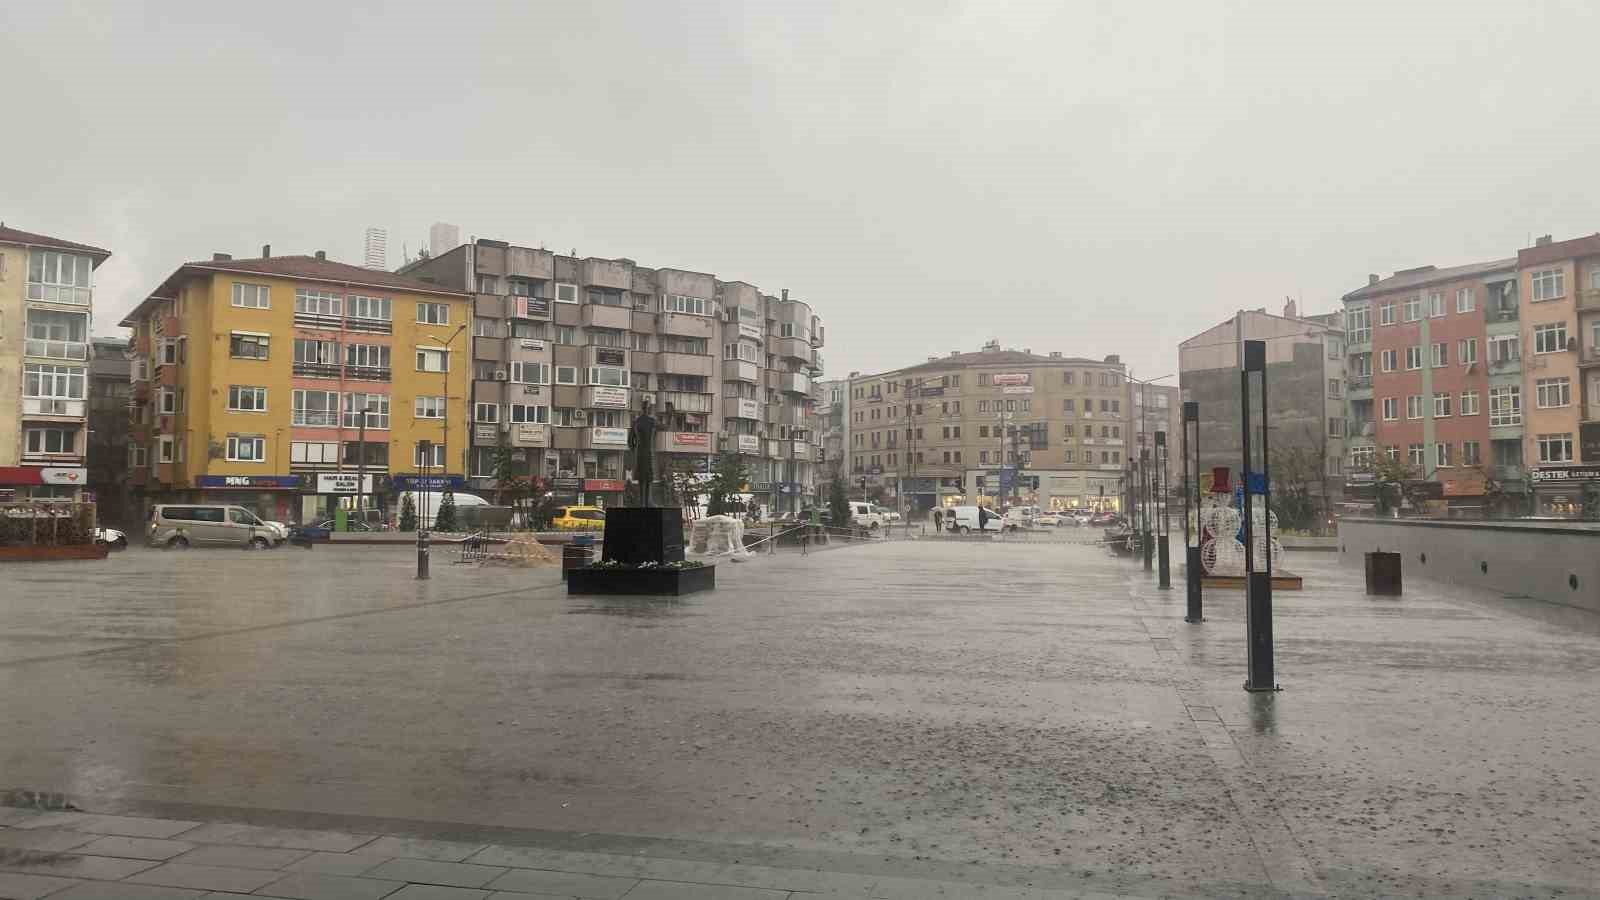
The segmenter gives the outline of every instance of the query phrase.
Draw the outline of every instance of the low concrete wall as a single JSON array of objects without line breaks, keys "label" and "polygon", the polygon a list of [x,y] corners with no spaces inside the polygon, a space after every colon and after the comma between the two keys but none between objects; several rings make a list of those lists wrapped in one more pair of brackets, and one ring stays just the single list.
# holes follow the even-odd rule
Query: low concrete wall
[{"label": "low concrete wall", "polygon": [[1556,526],[1540,523],[1470,522],[1427,520],[1344,518],[1339,523],[1339,550],[1342,563],[1363,568],[1365,553],[1378,550],[1401,553],[1404,579],[1426,578],[1498,591],[1600,612],[1600,529],[1578,526]]}]

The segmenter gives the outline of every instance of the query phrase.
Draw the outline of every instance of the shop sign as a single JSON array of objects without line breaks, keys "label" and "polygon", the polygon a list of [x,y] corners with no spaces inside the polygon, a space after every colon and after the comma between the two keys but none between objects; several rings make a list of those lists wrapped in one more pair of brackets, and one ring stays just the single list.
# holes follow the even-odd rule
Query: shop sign
[{"label": "shop sign", "polygon": [[281,476],[273,475],[203,475],[195,477],[195,486],[199,488],[250,489],[299,489],[302,484],[300,477],[292,475]]},{"label": "shop sign", "polygon": [[1033,394],[1033,386],[1007,386],[1002,389],[1002,394]]},{"label": "shop sign", "polygon": [[946,394],[944,386],[926,386],[919,389],[914,396],[919,398],[942,397]]},{"label": "shop sign", "polygon": [[476,424],[474,427],[474,438],[477,442],[486,443],[493,443],[497,441],[497,425],[493,424]]},{"label": "shop sign", "polygon": [[521,318],[548,318],[550,314],[550,302],[548,298],[530,297],[517,297],[516,315]]},{"label": "shop sign", "polygon": [[514,442],[520,446],[530,446],[539,447],[546,446],[548,441],[547,425],[533,423],[520,423],[513,426],[513,434]]},{"label": "shop sign", "polygon": [[996,386],[1015,386],[1030,385],[1032,376],[1028,373],[1011,373],[1009,374],[994,374],[991,378],[992,384]]},{"label": "shop sign", "polygon": [[395,475],[392,479],[393,487],[399,491],[443,491],[447,485],[451,490],[464,490],[467,486],[467,481],[465,477],[460,475],[451,475],[447,476],[437,475],[424,476],[416,475]]},{"label": "shop sign", "polygon": [[778,493],[784,495],[798,495],[801,491],[801,486],[799,483],[785,482],[778,483]]},{"label": "shop sign", "polygon": [[760,406],[756,400],[740,398],[737,402],[737,418],[750,419],[760,419]]},{"label": "shop sign", "polygon": [[316,493],[321,494],[349,494],[364,493],[369,494],[373,492],[373,476],[369,474],[364,475],[354,472],[339,472],[337,473],[318,473],[316,477]]},{"label": "shop sign", "polygon": [[584,479],[573,477],[559,477],[551,479],[551,486],[554,491],[565,491],[576,492],[583,489]]},{"label": "shop sign", "polygon": [[614,408],[626,408],[628,404],[627,389],[618,387],[595,386],[591,389],[591,405],[595,407]]},{"label": "shop sign", "polygon": [[739,333],[740,337],[760,342],[763,336],[763,332],[761,328],[752,324],[741,322],[739,324]]},{"label": "shop sign", "polygon": [[19,466],[17,467],[0,467],[0,484],[25,485],[83,485],[86,481],[86,469],[82,467],[41,467]]},{"label": "shop sign", "polygon": [[593,427],[591,431],[591,442],[596,445],[619,446],[626,446],[628,441],[628,432],[626,428],[604,427]]},{"label": "shop sign", "polygon": [[583,490],[587,492],[622,492],[625,488],[625,482],[619,479],[585,479],[583,483]]},{"label": "shop sign", "polygon": [[1548,484],[1581,483],[1595,481],[1600,481],[1600,467],[1587,466],[1583,467],[1549,467],[1535,468],[1531,470],[1531,479],[1535,484],[1544,485]]},{"label": "shop sign", "polygon": [[700,448],[709,448],[709,433],[701,432],[672,432],[672,446],[677,447]]},{"label": "shop sign", "polygon": [[622,367],[626,365],[625,350],[612,348],[596,348],[594,352],[596,365]]},{"label": "shop sign", "polygon": [[754,453],[758,453],[760,449],[760,438],[754,435],[742,435],[737,435],[737,449],[739,452]]}]

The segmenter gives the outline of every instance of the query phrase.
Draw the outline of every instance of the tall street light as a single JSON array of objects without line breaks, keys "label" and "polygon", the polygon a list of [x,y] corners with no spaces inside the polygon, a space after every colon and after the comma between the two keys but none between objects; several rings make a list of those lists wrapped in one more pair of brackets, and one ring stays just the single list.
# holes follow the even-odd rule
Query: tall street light
[{"label": "tall street light", "polygon": [[[1127,380],[1131,383],[1139,385],[1139,414],[1138,439],[1141,450],[1139,457],[1140,472],[1139,477],[1140,486],[1135,490],[1148,491],[1150,485],[1148,467],[1150,446],[1146,443],[1145,436],[1147,432],[1148,385],[1175,377],[1175,372],[1154,378],[1146,379],[1138,379],[1128,375]],[[1152,529],[1151,504],[1147,501],[1143,504],[1142,529],[1139,522],[1134,523],[1136,530],[1142,530],[1142,544],[1145,569],[1151,571],[1154,547]]]},{"label": "tall street light", "polygon": [[[443,344],[444,348],[442,373],[443,385],[443,439],[441,449],[443,482],[448,486],[448,445],[450,354],[450,347],[454,339],[467,328],[465,321]],[[429,568],[430,538],[427,522],[425,501],[422,505],[424,512],[419,527],[417,542],[417,579],[426,580],[430,578]],[[420,441],[419,446],[422,456],[418,481],[419,485],[418,497],[426,498],[429,480],[424,473],[431,465],[431,444],[427,441]]]}]

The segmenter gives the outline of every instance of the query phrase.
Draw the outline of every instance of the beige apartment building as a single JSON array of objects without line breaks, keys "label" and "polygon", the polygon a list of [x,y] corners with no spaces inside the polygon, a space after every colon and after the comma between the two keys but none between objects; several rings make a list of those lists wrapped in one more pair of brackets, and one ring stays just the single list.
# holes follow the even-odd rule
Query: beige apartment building
[{"label": "beige apartment building", "polygon": [[815,495],[820,450],[812,429],[812,380],[823,371],[824,326],[808,303],[701,271],[643,267],[628,259],[580,258],[498,240],[479,239],[404,267],[400,273],[473,294],[469,485],[480,490],[493,490],[497,449],[505,445],[521,472],[548,479],[557,495],[574,502],[618,505],[630,470],[626,460],[628,425],[648,400],[658,423],[658,471],[704,472],[722,452],[744,455],[755,499],[778,512],[798,509]]},{"label": "beige apartment building", "polygon": [[[1013,496],[1023,504],[1055,510],[1119,508],[1121,480],[1131,442],[1126,369],[1115,354],[1099,360],[1005,349],[992,341],[977,352],[954,352],[912,366],[871,375],[852,374],[848,381],[846,450],[853,493],[880,488],[889,500],[917,514],[931,507],[976,503],[1009,506]],[[1008,468],[1021,464],[1021,477],[1013,491]]]}]

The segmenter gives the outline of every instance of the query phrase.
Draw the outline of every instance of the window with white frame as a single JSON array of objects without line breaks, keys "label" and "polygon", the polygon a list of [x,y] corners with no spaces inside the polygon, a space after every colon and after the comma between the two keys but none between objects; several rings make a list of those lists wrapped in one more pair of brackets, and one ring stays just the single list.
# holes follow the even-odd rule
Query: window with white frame
[{"label": "window with white frame", "polygon": [[239,332],[231,332],[229,344],[230,356],[237,359],[247,359],[264,360],[269,358],[270,339],[268,335],[262,334]]},{"label": "window with white frame", "polygon": [[228,397],[228,410],[234,412],[267,412],[267,391],[266,387],[252,386],[230,385]]},{"label": "window with white frame", "polygon": [[1363,343],[1371,341],[1371,329],[1372,325],[1370,305],[1365,304],[1358,306],[1353,306],[1347,312],[1347,338],[1350,343]]},{"label": "window with white frame", "polygon": [[24,452],[31,455],[60,454],[72,454],[76,452],[76,444],[77,428],[53,428],[42,427],[24,429]]},{"label": "window with white frame", "polygon": [[1432,368],[1438,368],[1448,366],[1448,357],[1447,342],[1432,342]]},{"label": "window with white frame", "polygon": [[149,377],[149,365],[147,359],[142,357],[132,360],[131,381],[148,381]]},{"label": "window with white frame", "polygon": [[577,343],[577,332],[574,326],[557,325],[555,328],[555,335],[554,339],[555,343],[572,345]]},{"label": "window with white frame", "polygon": [[579,303],[578,287],[574,284],[561,283],[555,283],[555,301],[559,303]]},{"label": "window with white frame", "polygon": [[1469,365],[1478,362],[1478,338],[1468,338],[1458,341],[1458,362],[1463,365]]},{"label": "window with white frame", "polygon": [[176,414],[178,410],[177,395],[176,389],[169,387],[162,387],[158,394],[158,409],[161,414],[167,415]]},{"label": "window with white frame", "polygon": [[301,287],[296,289],[294,313],[314,316],[337,317],[342,314],[343,302],[342,295],[331,291]]},{"label": "window with white frame", "polygon": [[760,363],[760,352],[756,346],[744,341],[725,344],[725,359],[735,359],[747,362]]},{"label": "window with white frame", "polygon": [[1451,417],[1451,410],[1452,394],[1447,392],[1440,392],[1433,395],[1434,416],[1437,418]]},{"label": "window with white frame", "polygon": [[349,295],[348,300],[348,317],[379,321],[392,321],[392,307],[391,298],[360,295]]},{"label": "window with white frame", "polygon": [[[26,338],[35,341],[45,341],[82,343],[87,341],[88,317],[85,313],[52,310],[29,306],[26,315]],[[31,348],[28,355],[42,355],[35,354]],[[52,352],[52,357],[61,354]]]},{"label": "window with white frame", "polygon": [[1471,466],[1480,465],[1482,461],[1481,456],[1481,444],[1477,441],[1466,441],[1462,442],[1461,462],[1463,466]]},{"label": "window with white frame", "polygon": [[549,424],[549,407],[544,405],[524,404],[510,404],[508,409],[509,421],[515,424]]},{"label": "window with white frame", "polygon": [[334,341],[326,341],[306,339],[294,339],[294,362],[305,364],[338,365],[338,344]]},{"label": "window with white frame", "polygon": [[1396,371],[1397,363],[1397,351],[1393,349],[1385,349],[1380,352],[1381,368],[1381,372],[1392,372]]},{"label": "window with white frame", "polygon": [[228,434],[226,438],[226,458],[230,461],[261,463],[265,461],[265,437],[260,435]]},{"label": "window with white frame", "polygon": [[1489,361],[1493,364],[1504,363],[1520,359],[1520,338],[1516,335],[1500,335],[1488,337]]},{"label": "window with white frame", "polygon": [[1413,345],[1406,348],[1406,370],[1417,370],[1422,368],[1422,349],[1420,345]]},{"label": "window with white frame", "polygon": [[1520,386],[1510,386],[1491,387],[1489,391],[1489,423],[1491,427],[1499,426],[1520,425],[1522,421],[1520,402]]},{"label": "window with white frame", "polygon": [[425,372],[444,373],[449,371],[448,351],[425,348],[418,348],[416,352],[416,371]]},{"label": "window with white frame", "polygon": [[374,344],[359,344],[353,343],[346,345],[346,365],[353,367],[386,369],[390,367],[391,349],[388,345]]},{"label": "window with white frame", "polygon": [[631,383],[626,369],[612,366],[597,366],[588,368],[588,385],[595,385],[627,387]]},{"label": "window with white frame", "polygon": [[441,396],[419,396],[414,399],[414,418],[420,418],[443,419],[446,414],[446,399]]},{"label": "window with white frame", "polygon": [[509,381],[515,383],[542,385],[549,383],[549,365],[544,363],[527,361],[513,361],[508,364],[509,368]]},{"label": "window with white frame", "polygon": [[1543,463],[1573,462],[1573,433],[1563,433],[1541,434],[1537,436],[1537,441],[1539,461]]},{"label": "window with white frame", "polygon": [[416,307],[416,322],[420,324],[449,325],[449,305],[444,303],[424,302],[417,302]]},{"label": "window with white frame", "polygon": [[502,320],[496,318],[476,316],[473,319],[473,333],[474,337],[498,338],[504,337]]},{"label": "window with white frame", "polygon": [[1367,470],[1372,468],[1375,462],[1376,448],[1372,446],[1351,447],[1350,456],[1350,468],[1357,470]]},{"label": "window with white frame", "polygon": [[158,458],[160,463],[171,463],[175,461],[175,450],[176,444],[175,437],[171,435],[161,435],[158,442],[159,451]]},{"label": "window with white frame", "polygon": [[1328,437],[1341,438],[1345,436],[1345,419],[1338,417],[1330,417],[1328,420]]},{"label": "window with white frame", "polygon": [[1341,379],[1333,378],[1328,380],[1328,397],[1333,398],[1337,398],[1342,397],[1342,384]]},{"label": "window with white frame", "polygon": [[325,464],[339,464],[338,442],[292,441],[290,451],[290,463]]},{"label": "window with white frame", "polygon": [[710,300],[682,295],[666,295],[663,299],[662,308],[664,312],[671,312],[705,316],[711,314],[712,304]]},{"label": "window with white frame", "polygon": [[1382,401],[1382,416],[1385,421],[1393,421],[1398,420],[1398,398],[1392,397],[1385,397]]},{"label": "window with white frame", "polygon": [[499,405],[495,403],[488,403],[480,402],[474,404],[474,421],[478,423],[486,423],[491,424],[499,422]]},{"label": "window with white frame", "polygon": [[176,365],[179,361],[179,343],[177,338],[164,337],[160,340],[158,360],[160,365]]},{"label": "window with white frame", "polygon": [[577,367],[571,366],[561,366],[555,366],[555,383],[559,385],[573,385],[577,384]]},{"label": "window with white frame", "polygon": [[442,468],[445,463],[445,449],[441,444],[434,442],[418,441],[414,449],[414,463],[417,468]]},{"label": "window with white frame", "polygon": [[1464,287],[1457,290],[1456,295],[1456,313],[1463,313],[1472,312],[1475,308],[1475,293],[1473,289],[1469,287]]},{"label": "window with white frame", "polygon": [[1380,304],[1379,311],[1380,316],[1379,321],[1379,325],[1394,325],[1396,322],[1396,316],[1395,303],[1392,301],[1386,301]]},{"label": "window with white frame", "polygon": [[144,467],[148,465],[148,449],[144,444],[128,444],[129,456],[129,465],[132,467]]},{"label": "window with white frame", "polygon": [[1446,313],[1444,296],[1442,292],[1431,292],[1428,296],[1428,315],[1431,317],[1443,317]]},{"label": "window with white frame", "polygon": [[234,282],[232,286],[232,306],[239,308],[268,309],[270,305],[269,285]]},{"label": "window with white frame", "polygon": [[84,399],[86,368],[48,364],[28,363],[24,365],[24,387],[23,396],[27,398]]},{"label": "window with white frame", "polygon": [[1448,442],[1437,442],[1435,445],[1436,467],[1452,467],[1452,445]]},{"label": "window with white frame", "polygon": [[292,393],[292,425],[318,427],[333,427],[338,424],[339,394],[331,391],[296,389]]},{"label": "window with white frame", "polygon": [[650,335],[638,332],[628,332],[628,345],[630,349],[648,352],[651,348]]},{"label": "window with white frame", "polygon": [[1407,419],[1421,419],[1423,416],[1423,399],[1421,395],[1408,395],[1407,400]]},{"label": "window with white frame", "polygon": [[1410,465],[1421,468],[1425,462],[1425,446],[1421,443],[1411,443],[1408,447],[1408,460]]},{"label": "window with white frame", "polygon": [[1565,322],[1554,323],[1534,326],[1533,332],[1535,341],[1535,354],[1545,354],[1563,351],[1567,349],[1567,335]]},{"label": "window with white frame", "polygon": [[53,251],[29,250],[29,267],[26,287],[28,299],[70,304],[87,305],[91,302],[91,275],[93,267],[92,257]]},{"label": "window with white frame", "polygon": [[367,410],[366,425],[367,429],[388,429],[390,425],[390,397],[386,394],[349,392],[344,395],[343,415],[342,420],[345,428],[359,428],[362,420],[362,410]]},{"label": "window with white frame", "polygon": [[1403,304],[1404,310],[1404,322],[1414,322],[1419,321],[1422,317],[1422,298],[1419,296],[1414,296],[1404,300]]},{"label": "window with white frame", "polygon": [[1567,376],[1536,379],[1536,408],[1552,408],[1569,406],[1571,402],[1571,379]]},{"label": "window with white frame", "polygon": [[1480,396],[1478,391],[1465,391],[1460,394],[1459,401],[1459,415],[1464,416],[1476,415],[1480,413]]},{"label": "window with white frame", "polygon": [[1531,272],[1531,278],[1532,294],[1531,299],[1535,302],[1558,299],[1564,296],[1564,270],[1559,267]]},{"label": "window with white frame", "polygon": [[627,336],[628,332],[616,329],[592,327],[587,330],[586,335],[589,346],[626,349],[630,343]]}]

